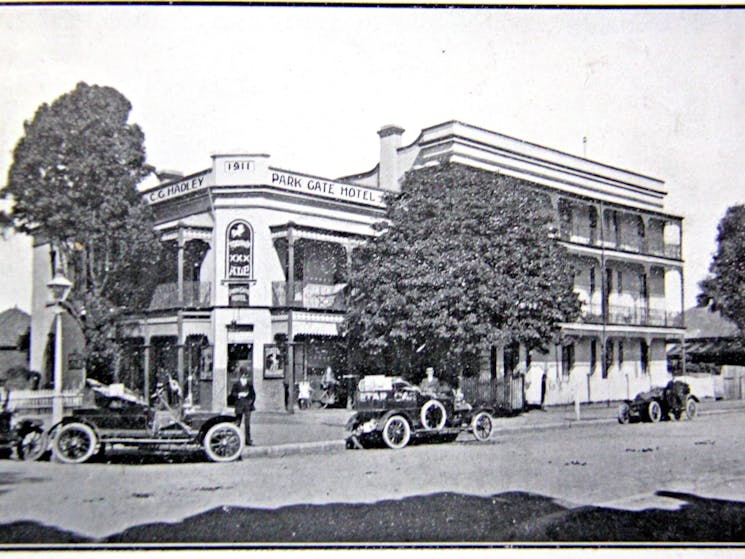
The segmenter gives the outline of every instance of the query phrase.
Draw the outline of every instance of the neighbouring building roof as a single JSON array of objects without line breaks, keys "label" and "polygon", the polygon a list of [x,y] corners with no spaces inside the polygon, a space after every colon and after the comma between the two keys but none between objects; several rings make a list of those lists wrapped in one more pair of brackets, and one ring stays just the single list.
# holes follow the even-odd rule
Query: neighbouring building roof
[{"label": "neighbouring building roof", "polygon": [[686,325],[686,338],[690,339],[709,338],[725,338],[738,336],[738,328],[734,323],[725,318],[718,312],[711,312],[708,307],[695,307],[685,311]]},{"label": "neighbouring building roof", "polygon": [[19,337],[27,333],[30,326],[30,315],[17,307],[5,310],[0,314],[0,348],[17,348]]}]

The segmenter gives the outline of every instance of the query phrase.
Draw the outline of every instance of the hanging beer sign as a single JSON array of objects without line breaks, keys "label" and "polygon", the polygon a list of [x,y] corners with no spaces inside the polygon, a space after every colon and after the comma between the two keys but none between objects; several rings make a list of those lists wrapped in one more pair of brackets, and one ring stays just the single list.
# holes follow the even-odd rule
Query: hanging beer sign
[{"label": "hanging beer sign", "polygon": [[242,220],[237,220],[230,224],[227,231],[226,254],[226,277],[228,281],[248,281],[253,279],[253,232],[251,226],[246,222]]}]

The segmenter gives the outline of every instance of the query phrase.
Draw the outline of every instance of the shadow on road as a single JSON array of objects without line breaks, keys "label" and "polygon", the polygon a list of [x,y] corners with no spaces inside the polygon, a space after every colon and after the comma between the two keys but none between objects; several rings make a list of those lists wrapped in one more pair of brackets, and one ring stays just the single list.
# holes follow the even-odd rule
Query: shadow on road
[{"label": "shadow on road", "polygon": [[[574,542],[587,543],[610,542],[745,542],[745,503],[700,497],[686,493],[658,492],[659,496],[675,498],[683,503],[677,511],[650,509],[636,512],[597,507],[565,508],[550,497],[522,492],[511,492],[485,497],[444,493],[364,504],[293,505],[276,509],[255,509],[224,506],[196,515],[178,523],[155,523],[136,526],[97,542],[101,544],[153,544],[166,546],[170,543],[291,544],[352,543],[438,543],[452,542],[501,543]],[[56,528],[26,521],[0,525],[0,543],[81,543],[95,541]]]},{"label": "shadow on road", "polygon": [[34,483],[47,481],[47,478],[28,476],[22,474],[10,472],[0,472],[0,495],[1,495],[9,490],[4,487],[25,483]]}]

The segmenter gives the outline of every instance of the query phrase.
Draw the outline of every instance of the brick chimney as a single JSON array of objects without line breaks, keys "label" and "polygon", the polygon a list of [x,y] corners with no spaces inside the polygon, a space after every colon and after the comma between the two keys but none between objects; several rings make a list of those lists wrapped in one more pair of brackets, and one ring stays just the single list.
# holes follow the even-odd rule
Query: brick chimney
[{"label": "brick chimney", "polygon": [[404,129],[394,125],[384,125],[378,132],[380,139],[380,160],[378,176],[378,185],[381,189],[398,192],[400,190],[398,170],[398,155],[397,151],[401,144],[401,140]]}]

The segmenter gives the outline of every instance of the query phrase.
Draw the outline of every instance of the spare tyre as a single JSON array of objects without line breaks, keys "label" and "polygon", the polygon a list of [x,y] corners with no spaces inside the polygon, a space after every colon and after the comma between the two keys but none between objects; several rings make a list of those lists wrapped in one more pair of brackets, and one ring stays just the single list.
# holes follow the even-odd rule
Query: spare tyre
[{"label": "spare tyre", "polygon": [[425,429],[439,431],[444,427],[447,420],[447,413],[443,404],[439,401],[435,399],[428,400],[422,407],[420,414],[421,423]]}]

